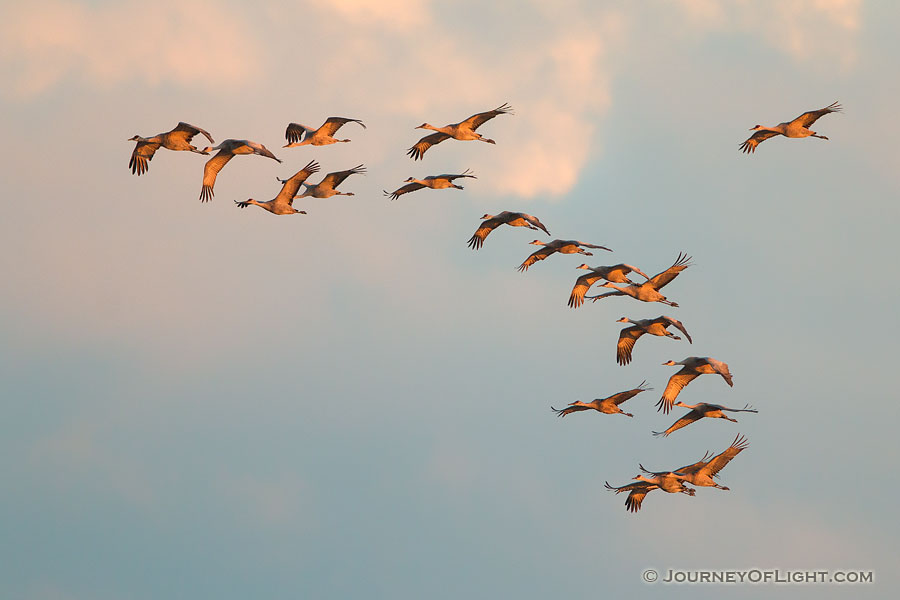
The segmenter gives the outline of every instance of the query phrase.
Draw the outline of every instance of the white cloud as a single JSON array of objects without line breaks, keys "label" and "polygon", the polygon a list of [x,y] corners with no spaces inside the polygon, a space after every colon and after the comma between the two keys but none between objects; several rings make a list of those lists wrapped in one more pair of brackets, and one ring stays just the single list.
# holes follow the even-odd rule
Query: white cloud
[{"label": "white cloud", "polygon": [[862,1],[858,0],[795,0],[790,2],[747,0],[733,1],[711,0],[678,0],[678,4],[693,29],[755,33],[767,44],[799,61],[828,60],[843,67],[851,66],[856,59],[854,42],[860,28]]},{"label": "white cloud", "polygon": [[44,2],[9,4],[0,13],[0,54],[12,71],[12,91],[24,98],[49,91],[66,77],[85,79],[89,85],[107,86],[137,82],[152,86],[169,83],[185,86],[236,86],[253,80],[257,72],[260,54],[236,13],[221,10],[218,3],[205,1],[183,2],[168,0],[138,4],[116,4],[101,8],[91,8],[71,0],[49,0]]},{"label": "white cloud", "polygon": [[[431,150],[421,165],[434,164],[438,154],[445,164],[460,156],[474,156],[484,177],[475,193],[560,198],[572,189],[595,144],[596,125],[611,104],[609,55],[622,40],[624,18],[617,12],[596,12],[577,25],[541,6],[528,6],[522,15],[527,26],[540,31],[540,36],[508,35],[515,25],[502,18],[490,23],[476,19],[450,24],[440,22],[424,0],[392,0],[386,4],[347,0],[319,5],[306,4],[270,6],[243,16],[233,4],[163,0],[148,7],[131,4],[94,8],[68,0],[5,9],[0,30],[0,48],[12,75],[13,88],[22,98],[50,92],[68,77],[84,78],[89,86],[106,88],[136,83],[151,87],[172,82],[185,88],[214,89],[253,84],[259,89],[280,89],[283,99],[302,92],[306,103],[332,104],[349,96],[371,124],[379,114],[381,123],[396,121],[395,132],[409,127],[409,146],[423,133],[411,129],[423,120],[442,126],[509,101],[517,116],[496,119],[481,128],[485,135],[497,140],[497,147],[451,141]],[[380,140],[380,153],[400,150]],[[271,96],[269,106],[275,108],[278,100]],[[303,53],[294,61],[300,43]]]},{"label": "white cloud", "polygon": [[[496,148],[473,142],[448,141],[429,150],[420,164],[430,174],[447,171],[447,167],[432,167],[441,156],[443,165],[461,162],[461,157],[478,163],[479,184],[472,193],[560,198],[572,189],[595,144],[596,126],[611,104],[611,50],[621,43],[624,20],[616,13],[598,15],[589,26],[573,27],[569,22],[548,20],[542,24],[542,37],[514,36],[501,45],[475,35],[459,35],[460,30],[435,26],[426,31],[394,32],[387,41],[380,30],[351,23],[343,36],[346,40],[308,63],[306,77],[320,88],[336,88],[361,95],[366,112],[379,112],[395,124],[393,132],[408,128],[407,147],[428,132],[412,130],[424,120],[437,126],[453,123],[508,102],[514,107],[514,116],[500,116],[482,126],[480,133],[497,141]],[[399,150],[382,143],[381,153]]]},{"label": "white cloud", "polygon": [[337,18],[359,24],[371,24],[376,21],[379,25],[399,29],[410,27],[427,25],[430,20],[430,16],[425,5],[429,3],[425,0],[382,0],[378,2],[373,2],[369,0],[333,0],[323,3],[314,5],[327,12],[334,13]]}]

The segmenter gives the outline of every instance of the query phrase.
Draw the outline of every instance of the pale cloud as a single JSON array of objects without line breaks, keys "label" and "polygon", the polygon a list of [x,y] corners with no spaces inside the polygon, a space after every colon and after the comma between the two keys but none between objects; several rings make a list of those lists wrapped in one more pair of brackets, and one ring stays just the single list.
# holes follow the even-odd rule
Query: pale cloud
[{"label": "pale cloud", "polygon": [[[136,83],[151,87],[167,83],[205,89],[256,83],[260,89],[282,88],[286,97],[302,92],[306,104],[328,105],[351,96],[370,122],[397,123],[391,131],[409,130],[407,148],[423,133],[412,128],[425,120],[442,126],[509,101],[516,116],[499,118],[482,127],[483,134],[498,141],[496,149],[476,143],[447,142],[430,152],[423,166],[439,154],[448,162],[457,156],[473,156],[483,177],[474,193],[559,199],[572,189],[596,144],[597,126],[611,105],[611,56],[623,43],[626,20],[619,11],[597,11],[577,26],[542,5],[529,7],[527,18],[542,31],[541,37],[509,36],[509,43],[497,45],[492,37],[503,36],[507,22],[469,24],[459,27],[437,22],[425,0],[393,0],[383,3],[343,0],[322,5],[302,4],[263,7],[248,20],[231,4],[164,1],[148,7],[129,4],[95,8],[69,0],[57,0],[40,5],[6,9],[0,31],[5,65],[12,75],[13,89],[22,98],[50,92],[65,78],[76,77],[99,89]],[[290,55],[301,41],[306,49],[288,81],[278,82],[286,73],[268,66],[274,58]],[[378,161],[400,149],[381,140],[370,160]],[[269,108],[277,112],[277,100],[272,97]]]},{"label": "pale cloud", "polygon": [[855,40],[860,28],[862,0],[795,0],[790,2],[746,0],[734,1],[712,0],[678,0],[677,5],[687,19],[690,28],[695,30],[738,31],[757,34],[767,44],[785,53],[795,60],[806,62],[825,58],[844,68],[851,66],[856,60]]},{"label": "pale cloud", "polygon": [[425,0],[383,0],[375,3],[369,0],[332,0],[328,2],[315,5],[326,11],[334,13],[336,17],[354,23],[369,24],[376,23],[380,26],[387,26],[393,28],[403,28],[415,26],[427,25],[430,20],[430,15],[426,6],[429,3]]},{"label": "pale cloud", "polygon": [[[534,49],[535,59],[542,55],[551,57],[547,77],[541,83],[541,89],[531,89],[516,96],[534,98],[531,102],[520,104],[523,123],[516,128],[516,135],[506,141],[513,149],[497,155],[491,192],[525,197],[542,196],[560,198],[574,187],[594,145],[598,120],[611,106],[610,67],[604,62],[607,48],[601,38],[592,33],[576,35],[562,33],[547,44]],[[518,72],[515,81],[534,81],[528,72]]]},{"label": "pale cloud", "polygon": [[92,85],[107,86],[137,82],[152,86],[171,83],[186,87],[201,86],[237,86],[251,81],[256,75],[261,58],[252,39],[244,29],[237,13],[219,10],[218,2],[183,2],[168,0],[139,4],[117,4],[100,7],[89,7],[75,1],[50,0],[45,2],[9,4],[0,11],[0,54],[12,77],[12,91],[23,98],[46,92],[67,77],[83,80]]},{"label": "pale cloud", "polygon": [[[623,36],[623,20],[614,14],[599,17],[595,28],[573,31],[570,24],[549,24],[543,39],[526,44],[511,45],[488,52],[480,43],[469,43],[437,27],[422,45],[415,36],[405,40],[409,46],[419,44],[417,51],[400,56],[376,42],[377,31],[359,31],[349,44],[336,47],[316,65],[311,65],[311,81],[336,83],[336,73],[347,89],[351,80],[356,90],[365,90],[365,110],[381,112],[397,124],[394,130],[408,129],[407,147],[428,132],[411,129],[424,121],[440,126],[462,120],[475,113],[490,110],[507,101],[513,106],[515,116],[500,116],[482,126],[480,133],[497,141],[497,147],[489,148],[475,142],[448,141],[431,149],[420,164],[436,173],[432,165],[439,154],[448,162],[466,156],[478,162],[477,174],[483,177],[472,189],[474,194],[507,194],[525,198],[542,197],[561,198],[572,189],[592,150],[596,149],[596,128],[611,105],[611,69],[608,58]],[[383,143],[381,153],[398,151]]]},{"label": "pale cloud", "polygon": [[497,141],[495,148],[474,142],[447,141],[429,151],[422,163],[413,163],[418,175],[450,172],[449,164],[475,168],[480,180],[470,193],[481,195],[507,194],[520,197],[560,199],[573,188],[592,151],[596,150],[596,130],[611,105],[612,56],[621,48],[627,30],[625,17],[618,11],[598,11],[576,25],[545,5],[527,6],[525,18],[542,32],[540,37],[507,35],[508,22],[440,22],[425,2],[398,1],[384,7],[347,0],[310,9],[301,5],[279,9],[278,19],[305,22],[304,41],[328,48],[305,56],[302,93],[311,101],[344,102],[347,97],[356,97],[359,113],[369,115],[370,129],[356,148],[364,148],[365,138],[377,135],[376,126],[389,129],[392,137],[405,131],[401,147],[378,138],[367,164],[401,159],[403,151],[428,132],[412,129],[424,121],[439,126],[463,120],[474,113],[490,110],[508,101],[516,115],[499,117],[482,126],[480,133]]}]

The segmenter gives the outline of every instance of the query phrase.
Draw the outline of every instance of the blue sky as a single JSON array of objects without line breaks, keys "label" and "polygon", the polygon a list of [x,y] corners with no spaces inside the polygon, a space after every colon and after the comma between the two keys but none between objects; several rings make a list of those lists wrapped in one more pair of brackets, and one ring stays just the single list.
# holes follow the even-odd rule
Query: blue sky
[{"label": "blue sky", "polygon": [[[596,597],[604,593],[704,597],[881,597],[896,580],[899,528],[895,514],[898,411],[892,378],[898,336],[895,225],[898,221],[897,6],[858,1],[589,3],[437,3],[415,0],[315,3],[157,2],[150,5],[62,1],[0,6],[0,103],[8,119],[1,163],[9,209],[0,225],[4,292],[0,297],[0,394],[4,403],[0,458],[6,493],[0,496],[0,590],[4,597],[43,600],[286,597]],[[219,174],[213,203],[198,202],[204,157],[160,150],[141,178],[127,169],[132,136],[164,132],[182,120],[208,129],[215,139],[248,138],[263,143],[285,162],[238,156]],[[695,263],[665,289],[680,309],[614,298],[572,310],[565,305],[580,264],[631,263],[652,274],[669,266],[681,250]],[[683,391],[684,402],[751,403],[761,412],[732,422],[700,422],[663,440],[649,434],[675,421],[652,407],[674,369],[660,364],[693,355],[716,357],[730,364],[736,386],[703,376]],[[673,468],[725,448],[740,431],[751,444],[722,474],[729,491],[700,488],[694,498],[653,492],[635,516],[602,483],[626,484],[638,467]],[[865,586],[647,586],[639,577],[650,568],[874,569],[876,584]],[[482,214],[519,209],[539,216],[554,236],[608,245],[615,254],[551,257],[522,274],[514,269],[531,251],[535,232],[501,227],[475,253],[465,246]],[[296,202],[308,215],[278,217],[231,201],[274,198],[278,183],[313,159],[327,172],[365,163],[369,173],[344,182],[356,196]],[[451,123],[506,102],[516,110],[481,129],[496,145],[444,141],[415,164],[404,153],[423,134],[415,125]],[[643,338],[626,368],[614,362],[619,317],[648,318],[661,313],[683,320],[695,343]],[[749,157],[737,151],[752,125],[778,123],[838,100],[846,109],[815,124],[831,140],[772,138]],[[346,128],[351,144],[282,150],[284,127],[292,121],[316,125],[331,114],[363,119],[368,129]],[[656,389],[628,402],[635,419],[588,413],[557,420],[548,408],[630,389],[645,379]],[[381,195],[408,178],[470,169],[478,176],[461,190],[419,191],[392,202]]]}]

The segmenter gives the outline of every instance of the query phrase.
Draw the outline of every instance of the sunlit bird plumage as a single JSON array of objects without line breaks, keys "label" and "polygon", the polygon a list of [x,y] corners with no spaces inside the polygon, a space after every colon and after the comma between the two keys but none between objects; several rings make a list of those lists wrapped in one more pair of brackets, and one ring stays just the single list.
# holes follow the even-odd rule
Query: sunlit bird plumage
[{"label": "sunlit bird plumage", "polygon": [[337,139],[332,136],[344,125],[351,122],[359,124],[364,130],[366,127],[361,120],[341,117],[329,117],[317,130],[298,123],[291,123],[286,127],[285,137],[288,144],[282,147],[287,148],[309,145],[319,146],[340,143],[349,143],[351,139]]},{"label": "sunlit bird plumage", "polygon": [[195,135],[200,134],[204,135],[211,144],[216,143],[207,131],[184,122],[179,122],[176,127],[169,131],[147,138],[136,135],[128,140],[136,142],[129,164],[133,174],[140,175],[148,171],[149,164],[156,152],[160,147],[175,151],[188,151],[200,154],[208,154],[208,151],[198,149],[190,143]]},{"label": "sunlit bird plumage", "polygon": [[366,168],[362,163],[351,169],[329,173],[317,184],[309,184],[305,182],[301,184],[305,189],[303,193],[296,196],[301,198],[304,197],[327,198],[337,195],[353,196],[354,192],[342,192],[335,189],[348,177],[355,174],[366,174]]},{"label": "sunlit bird plumage", "polygon": [[254,154],[270,158],[280,163],[282,162],[263,145],[249,140],[227,139],[217,146],[204,148],[204,153],[208,153],[215,149],[219,151],[204,165],[203,182],[200,197],[201,202],[206,202],[212,200],[214,193],[213,189],[219,172],[234,156],[239,155]]},{"label": "sunlit bird plumage", "polygon": [[537,217],[523,212],[503,211],[496,215],[484,214],[481,218],[483,221],[477,230],[470,238],[467,243],[470,248],[477,250],[482,247],[487,236],[495,229],[500,226],[505,224],[514,227],[525,227],[532,230],[540,230],[549,235],[549,231]]},{"label": "sunlit bird plumage", "polygon": [[600,299],[615,296],[627,295],[644,302],[660,302],[674,307],[678,307],[677,303],[669,300],[658,291],[676,278],[679,273],[690,266],[691,257],[680,252],[672,266],[640,285],[636,284],[623,288],[610,282],[604,283],[600,287],[612,288],[616,291],[606,293],[595,296],[585,296],[595,302]]},{"label": "sunlit bird plumage", "polygon": [[660,432],[652,432],[654,436],[659,436],[666,437],[672,433],[703,418],[719,418],[738,423],[737,419],[731,418],[724,414],[724,412],[748,412],[757,413],[758,411],[747,404],[741,409],[729,408],[721,405],[705,403],[700,403],[693,405],[689,405],[679,401],[672,405],[692,409],[680,418],[667,429]]},{"label": "sunlit bird plumage", "polygon": [[622,283],[627,283],[631,285],[638,285],[628,277],[629,273],[634,272],[639,274],[649,281],[650,278],[639,269],[631,265],[621,263],[616,265],[591,267],[585,263],[575,268],[589,270],[589,272],[577,278],[569,297],[568,306],[572,308],[578,308],[584,303],[585,295],[593,284],[602,279],[609,282]]},{"label": "sunlit bird plumage", "polygon": [[649,478],[639,474],[634,478],[636,482],[617,487],[612,486],[606,481],[605,488],[616,493],[630,492],[626,498],[625,505],[628,511],[633,512],[639,511],[643,500],[648,493],[655,489],[661,489],[669,493],[683,493],[690,496],[695,496],[695,489],[684,485],[685,476],[674,472],[660,472]]},{"label": "sunlit bird plumage", "polygon": [[578,253],[592,257],[592,253],[585,250],[584,248],[597,249],[612,251],[610,248],[575,240],[563,240],[557,239],[550,242],[543,242],[539,240],[534,240],[528,244],[542,246],[541,248],[530,255],[519,265],[518,270],[523,272],[528,270],[528,268],[537,262],[545,259],[555,253],[570,254]]},{"label": "sunlit bird plumage", "polygon": [[250,205],[256,205],[276,215],[301,214],[306,214],[306,212],[293,208],[293,200],[300,186],[310,175],[319,171],[320,167],[316,161],[311,161],[302,169],[289,178],[284,180],[280,180],[283,184],[282,188],[278,195],[272,200],[261,202],[251,198],[246,201],[241,202],[235,201],[236,205],[241,208],[245,208]]},{"label": "sunlit bird plumage", "polygon": [[756,125],[749,130],[756,132],[740,145],[740,150],[745,153],[753,153],[761,142],[778,135],[794,138],[816,137],[821,139],[828,140],[826,136],[819,135],[814,131],[807,128],[824,115],[835,112],[839,112],[843,109],[836,101],[830,105],[822,109],[806,112],[791,121],[781,123],[771,127]]},{"label": "sunlit bird plumage", "polygon": [[424,177],[424,179],[418,179],[410,177],[404,181],[407,183],[391,193],[383,190],[384,195],[390,197],[393,201],[402,195],[425,188],[435,189],[434,190],[451,188],[462,190],[463,186],[453,183],[454,180],[462,178],[477,178],[468,169],[460,174],[444,174]]},{"label": "sunlit bird plumage", "polygon": [[[674,471],[682,478],[682,481],[700,487],[713,487],[723,490],[729,490],[729,488],[718,484],[714,479],[725,466],[743,450],[748,447],[749,443],[744,436],[738,434],[732,443],[726,450],[710,459],[708,451],[700,461],[684,466]],[[641,471],[654,476],[660,476],[667,472],[652,472],[639,465]]]},{"label": "sunlit bird plumage", "polygon": [[507,104],[503,104],[495,109],[473,115],[461,122],[440,127],[434,126],[426,122],[415,128],[420,129],[429,129],[436,132],[422,138],[408,150],[407,154],[415,160],[422,159],[424,154],[430,147],[450,138],[463,141],[475,140],[495,144],[493,139],[485,138],[475,131],[487,121],[499,115],[512,113],[512,108]]},{"label": "sunlit bird plumage", "polygon": [[632,325],[621,330],[617,343],[617,361],[621,366],[631,363],[633,348],[638,339],[645,334],[668,337],[679,341],[680,337],[668,331],[668,327],[673,326],[680,330],[691,344],[692,340],[682,322],[667,316],[663,315],[654,319],[632,320],[626,317],[619,318],[617,322],[631,323]]},{"label": "sunlit bird plumage", "polygon": [[590,402],[586,402],[576,401],[569,404],[566,408],[560,409],[556,409],[551,406],[551,410],[559,417],[563,417],[574,412],[579,412],[587,410],[594,410],[606,414],[623,414],[624,416],[633,417],[633,414],[622,411],[620,405],[644,391],[652,390],[652,388],[646,386],[646,381],[642,381],[636,388],[624,391],[602,399],[596,399]]},{"label": "sunlit bird plumage", "polygon": [[703,374],[719,374],[729,386],[733,387],[733,379],[728,364],[710,357],[700,357],[692,356],[679,361],[670,360],[662,365],[673,366],[681,365],[682,369],[671,376],[660,400],[656,405],[658,409],[667,414],[670,410],[681,390],[696,378]]}]

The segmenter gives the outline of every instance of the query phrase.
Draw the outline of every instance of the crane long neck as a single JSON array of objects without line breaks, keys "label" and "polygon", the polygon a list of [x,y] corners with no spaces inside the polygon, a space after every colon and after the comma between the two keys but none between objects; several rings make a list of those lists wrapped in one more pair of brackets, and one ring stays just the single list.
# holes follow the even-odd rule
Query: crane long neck
[{"label": "crane long neck", "polygon": [[774,132],[775,133],[783,134],[785,129],[783,125],[779,125],[775,126],[759,126],[758,130]]}]

